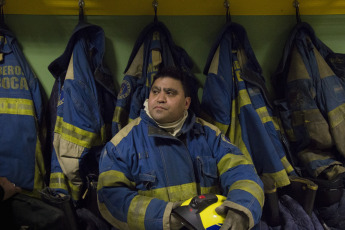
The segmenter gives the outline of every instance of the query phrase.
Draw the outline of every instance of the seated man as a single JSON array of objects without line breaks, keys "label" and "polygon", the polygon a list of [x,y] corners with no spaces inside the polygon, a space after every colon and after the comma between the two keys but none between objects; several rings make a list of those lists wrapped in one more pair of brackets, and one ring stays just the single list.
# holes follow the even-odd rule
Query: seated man
[{"label": "seated man", "polygon": [[188,86],[185,73],[173,67],[160,69],[154,78],[149,97],[139,117],[122,129],[104,148],[100,160],[100,172],[98,186],[98,200],[100,211],[104,218],[118,229],[178,229],[182,227],[181,223],[171,214],[173,209],[180,205],[184,201],[197,195],[209,193],[220,194],[228,198],[216,211],[227,216],[221,229],[246,229],[251,228],[258,223],[261,217],[264,199],[263,186],[253,166],[235,146],[214,126],[197,117],[188,109],[191,103]]}]

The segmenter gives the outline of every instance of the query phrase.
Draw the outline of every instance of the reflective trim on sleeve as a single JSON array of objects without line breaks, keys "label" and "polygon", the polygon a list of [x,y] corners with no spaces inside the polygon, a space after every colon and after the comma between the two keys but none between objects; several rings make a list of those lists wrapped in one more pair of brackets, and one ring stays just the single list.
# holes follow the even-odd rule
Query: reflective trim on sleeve
[{"label": "reflective trim on sleeve", "polygon": [[251,180],[239,180],[237,181],[230,186],[229,192],[237,189],[245,191],[249,193],[255,197],[259,203],[262,209],[264,202],[264,194],[263,190],[260,186],[260,185],[255,182]]},{"label": "reflective trim on sleeve", "polygon": [[278,187],[281,187],[286,186],[290,184],[290,180],[288,178],[287,172],[284,168],[283,170],[277,172],[271,173],[263,173],[262,176],[265,175],[269,177],[273,178],[273,179],[276,183],[277,188]]},{"label": "reflective trim on sleeve", "polygon": [[129,228],[128,224],[117,219],[110,213],[105,204],[98,201],[98,204],[99,210],[102,215],[111,225],[116,227],[118,229],[125,230],[129,230]]},{"label": "reflective trim on sleeve", "polygon": [[285,155],[282,159],[281,157],[281,161],[284,167],[287,172],[287,173],[291,173],[293,170],[294,172],[294,170],[292,166],[286,157]]},{"label": "reflective trim on sleeve", "polygon": [[252,164],[242,155],[238,155],[227,153],[229,154],[224,155],[217,165],[217,166],[220,176],[224,173],[230,169],[240,165],[247,165]]},{"label": "reflective trim on sleeve", "polygon": [[73,184],[68,179],[62,172],[57,172],[55,173],[51,173],[50,178],[50,182],[49,187],[55,189],[60,189],[64,190],[70,194],[72,196],[73,200],[79,200],[80,198],[80,187]]},{"label": "reflective trim on sleeve", "polygon": [[329,122],[330,126],[333,128],[337,126],[342,122],[344,121],[345,117],[345,104],[343,104],[328,112]]},{"label": "reflective trim on sleeve", "polygon": [[82,146],[86,148],[90,148],[93,146],[98,145],[102,143],[101,138],[98,134],[84,130],[73,125],[65,122],[63,121],[63,117],[57,116],[57,118],[54,132],[60,133],[63,138],[64,139],[80,146]]},{"label": "reflective trim on sleeve", "polygon": [[243,90],[239,90],[239,93],[237,101],[239,102],[239,106],[240,108],[247,105],[251,104],[251,102],[250,98],[246,89],[241,89]]},{"label": "reflective trim on sleeve", "polygon": [[108,170],[110,171],[102,172],[99,176],[98,185],[97,189],[99,190],[104,187],[115,187],[126,186],[132,189],[136,188],[135,187],[135,182],[130,181],[122,172],[113,170]]},{"label": "reflective trim on sleeve", "polygon": [[233,99],[232,104],[231,124],[230,128],[229,137],[230,141],[234,143],[234,145],[238,147],[248,160],[252,163],[253,163],[253,161],[251,155],[248,150],[247,147],[242,138],[242,129],[238,118],[239,110],[237,114],[237,101]]},{"label": "reflective trim on sleeve", "polygon": [[22,115],[35,116],[35,112],[34,108],[33,101],[28,99],[10,98],[0,98],[0,114],[7,114]]},{"label": "reflective trim on sleeve", "polygon": [[141,230],[145,230],[145,215],[149,204],[154,198],[138,195],[133,198],[129,207],[127,219],[127,222],[131,230],[132,229]]},{"label": "reflective trim on sleeve", "polygon": [[50,182],[49,187],[55,189],[62,189],[66,191],[68,191],[67,182],[66,184],[65,175],[61,172],[50,173]]},{"label": "reflective trim on sleeve", "polygon": [[265,106],[257,109],[256,110],[256,111],[260,118],[262,123],[264,124],[271,121],[273,122],[271,117],[268,112],[267,108]]}]

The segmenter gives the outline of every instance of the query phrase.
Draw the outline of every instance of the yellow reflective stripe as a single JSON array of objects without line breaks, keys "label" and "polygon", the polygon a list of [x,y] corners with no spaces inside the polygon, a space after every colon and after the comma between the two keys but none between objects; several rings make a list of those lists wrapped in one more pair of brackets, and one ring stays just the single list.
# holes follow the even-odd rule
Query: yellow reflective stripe
[{"label": "yellow reflective stripe", "polygon": [[237,189],[245,191],[249,193],[255,197],[259,203],[262,209],[264,201],[264,194],[263,190],[256,182],[249,180],[239,180],[234,183],[231,186],[229,190],[229,192],[230,192]]},{"label": "yellow reflective stripe", "polygon": [[118,105],[115,109],[112,121],[115,122],[119,123],[124,119],[122,118],[127,118],[129,114],[128,113],[126,110],[121,107],[118,107]]},{"label": "yellow reflective stripe", "polygon": [[303,178],[295,176],[291,176],[290,179],[293,182],[297,182],[302,183],[308,187],[309,189],[317,191],[316,190],[318,189],[318,185],[316,184],[312,181],[308,179]]},{"label": "yellow reflective stripe", "polygon": [[61,172],[54,172],[56,173],[51,173],[50,178],[50,182],[49,187],[55,189],[62,189],[68,191],[67,182],[66,184],[65,175]]},{"label": "yellow reflective stripe", "polygon": [[217,165],[217,166],[220,176],[227,171],[232,168],[241,165],[245,165],[252,164],[242,155],[237,155],[229,153],[222,157],[222,158]]},{"label": "yellow reflective stripe", "polygon": [[24,115],[35,116],[35,112],[34,108],[33,101],[28,99],[6,98],[0,98],[0,114],[7,114],[20,115]]},{"label": "yellow reflective stripe", "polygon": [[277,172],[271,173],[265,173],[261,174],[272,178],[273,178],[276,183],[276,186],[277,188],[289,185],[290,183],[290,181],[288,177],[287,173],[285,169],[282,170]]},{"label": "yellow reflective stripe", "polygon": [[138,118],[134,120],[136,121],[130,123],[118,132],[117,135],[114,136],[114,139],[113,137],[111,141],[116,147],[120,141],[125,137],[127,136],[130,131],[131,131],[134,126],[139,125],[139,124],[141,120],[141,119],[139,116]]},{"label": "yellow reflective stripe", "polygon": [[68,191],[74,200],[79,200],[80,196],[80,187],[73,184],[68,179],[62,172],[54,172],[56,173],[51,173],[50,178],[50,182],[49,187],[55,189],[62,189]]},{"label": "yellow reflective stripe", "polygon": [[154,198],[138,195],[133,198],[129,207],[127,219],[127,223],[128,223],[130,229],[143,230],[145,230],[145,214],[147,210],[147,208],[149,204]]},{"label": "yellow reflective stripe", "polygon": [[73,199],[75,200],[79,200],[81,195],[81,186],[74,185],[71,181],[67,179],[69,188],[70,188],[69,192]]},{"label": "yellow reflective stripe", "polygon": [[242,130],[238,119],[239,109],[237,112],[237,102],[234,100],[233,99],[232,106],[231,123],[230,128],[229,139],[233,142],[235,146],[237,146],[248,160],[253,164],[253,161],[251,156],[242,138]]},{"label": "yellow reflective stripe", "polygon": [[342,122],[344,121],[345,117],[345,104],[343,104],[341,105],[329,112],[328,111],[329,123],[332,128],[333,128],[337,126]]},{"label": "yellow reflective stripe", "polygon": [[110,213],[105,204],[98,201],[98,204],[99,210],[104,218],[113,226],[115,226],[119,229],[124,230],[129,230],[128,224],[117,219]]},{"label": "yellow reflective stripe", "polygon": [[268,122],[272,121],[272,119],[268,112],[267,108],[265,106],[257,109],[256,110],[256,111],[260,118],[262,123],[264,124]]},{"label": "yellow reflective stripe", "polygon": [[243,89],[239,91],[239,93],[237,101],[239,102],[239,106],[240,108],[247,105],[251,104],[251,102],[250,98],[246,89]]},{"label": "yellow reflective stripe", "polygon": [[102,142],[100,135],[99,135],[95,133],[84,130],[73,125],[68,123],[64,122],[62,117],[58,116],[57,117],[55,128],[54,132],[61,134],[62,138],[75,144],[86,148],[89,148],[93,146],[101,144]]},{"label": "yellow reflective stripe", "polygon": [[220,194],[220,191],[218,186],[213,186],[211,187],[200,187],[200,194],[206,194],[210,193],[215,194]]},{"label": "yellow reflective stripe", "polygon": [[172,186],[144,191],[138,191],[139,194],[144,196],[157,198],[161,200],[173,202],[178,201],[185,200],[197,195],[197,185],[194,181],[193,183],[184,184],[180,185]]},{"label": "yellow reflective stripe", "polygon": [[135,187],[135,182],[130,181],[122,172],[113,170],[108,170],[110,171],[103,172],[99,175],[98,186],[97,188],[98,190],[104,187],[111,187],[126,186],[132,189],[136,188]]},{"label": "yellow reflective stripe", "polygon": [[206,126],[214,131],[215,131],[216,135],[217,136],[221,134],[221,131],[218,126],[212,124],[200,118],[197,118],[196,121],[198,123],[202,125],[202,126]]},{"label": "yellow reflective stripe", "polygon": [[279,118],[275,116],[272,116],[272,121],[276,130],[279,131],[281,131],[281,133],[284,133],[284,129],[279,128],[283,126],[282,125],[281,122]]},{"label": "yellow reflective stripe", "polygon": [[286,156],[285,155],[282,159],[281,157],[281,161],[284,167],[287,172],[288,173],[293,172],[291,171],[295,171],[294,170],[292,166],[288,160]]},{"label": "yellow reflective stripe", "polygon": [[226,133],[229,127],[229,125],[225,124],[223,124],[214,120],[211,122],[215,123],[213,124],[218,127],[223,134],[227,134]]}]

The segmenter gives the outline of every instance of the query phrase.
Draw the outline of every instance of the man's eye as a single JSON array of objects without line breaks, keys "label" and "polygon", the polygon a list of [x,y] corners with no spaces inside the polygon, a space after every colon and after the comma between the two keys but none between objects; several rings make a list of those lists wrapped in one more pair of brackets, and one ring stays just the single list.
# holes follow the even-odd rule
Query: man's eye
[{"label": "man's eye", "polygon": [[153,95],[154,94],[158,94],[160,92],[157,90],[152,90]]}]

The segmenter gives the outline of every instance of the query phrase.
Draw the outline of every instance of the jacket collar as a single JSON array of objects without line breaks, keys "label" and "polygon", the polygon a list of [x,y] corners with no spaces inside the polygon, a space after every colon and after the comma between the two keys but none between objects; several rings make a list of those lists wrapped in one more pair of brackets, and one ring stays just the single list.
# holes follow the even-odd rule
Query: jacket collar
[{"label": "jacket collar", "polygon": [[[148,135],[151,136],[164,137],[175,138],[163,129],[159,127],[158,126],[155,121],[146,114],[145,110],[142,109],[140,115],[141,119],[148,125]],[[182,128],[177,136],[184,134],[190,131],[193,127],[195,123],[196,119],[196,117],[193,111],[189,110],[188,112],[188,116]]]}]

